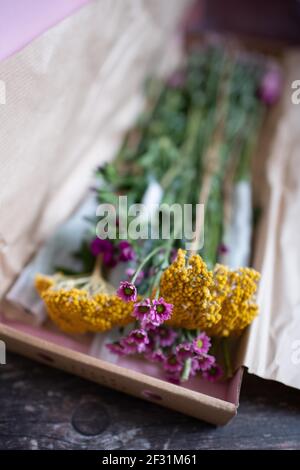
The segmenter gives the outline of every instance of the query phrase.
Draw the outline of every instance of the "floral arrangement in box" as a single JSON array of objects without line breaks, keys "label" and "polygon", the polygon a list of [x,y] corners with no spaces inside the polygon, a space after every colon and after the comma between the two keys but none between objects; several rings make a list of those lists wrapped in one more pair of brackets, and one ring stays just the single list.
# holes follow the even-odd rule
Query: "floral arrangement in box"
[{"label": "floral arrangement in box", "polygon": [[[277,100],[280,90],[280,73],[272,63],[239,51],[208,46],[189,54],[184,65],[165,81],[152,80],[147,83],[147,108],[135,127],[128,132],[115,161],[98,168],[95,173],[96,184],[94,189],[99,205],[98,217],[90,217],[91,229],[76,256],[82,263],[82,272],[68,273],[62,268],[53,276],[37,275],[36,287],[46,306],[49,316],[58,327],[68,333],[104,332],[115,327],[120,329],[119,341],[107,345],[110,351],[119,355],[138,355],[149,361],[160,363],[169,381],[179,384],[198,374],[210,381],[221,380],[231,375],[230,342],[242,333],[259,312],[255,297],[260,274],[246,265],[250,262],[252,221],[251,190],[251,163],[266,110]],[[121,273],[121,280],[116,288],[110,280],[112,273]],[[197,228],[183,233],[184,222]],[[185,206],[191,208],[186,218]],[[125,196],[127,206],[122,205]]]}]

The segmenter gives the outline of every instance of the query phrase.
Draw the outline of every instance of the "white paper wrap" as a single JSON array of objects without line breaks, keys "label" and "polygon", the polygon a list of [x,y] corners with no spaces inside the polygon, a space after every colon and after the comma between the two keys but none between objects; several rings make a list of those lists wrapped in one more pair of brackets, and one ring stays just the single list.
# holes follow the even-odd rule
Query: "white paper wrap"
[{"label": "white paper wrap", "polygon": [[[44,304],[37,292],[34,285],[35,275],[41,273],[46,274],[50,274],[54,273],[58,266],[73,270],[80,269],[80,265],[73,254],[78,251],[82,241],[90,228],[90,224],[84,219],[88,216],[93,216],[96,211],[96,201],[94,197],[88,197],[80,207],[70,219],[59,227],[38,252],[21,273],[4,299],[19,308],[22,320],[34,323],[42,323],[46,317],[46,313]],[[10,311],[5,309],[4,313],[9,317]]]},{"label": "white paper wrap", "polygon": [[220,263],[228,265],[231,269],[236,269],[243,266],[248,266],[250,261],[251,247],[252,219],[252,194],[250,181],[242,180],[235,184],[232,197],[232,219],[225,232],[223,239],[225,245],[229,250],[220,257]]}]

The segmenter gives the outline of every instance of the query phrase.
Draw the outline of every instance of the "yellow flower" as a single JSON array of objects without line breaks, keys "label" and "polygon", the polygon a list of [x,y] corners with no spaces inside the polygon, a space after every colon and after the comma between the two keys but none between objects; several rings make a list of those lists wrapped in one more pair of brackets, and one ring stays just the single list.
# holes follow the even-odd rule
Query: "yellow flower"
[{"label": "yellow flower", "polygon": [[[49,316],[56,325],[62,330],[67,333],[103,332],[111,329],[116,326],[126,325],[133,321],[132,313],[133,307],[133,303],[126,303],[115,295],[110,293],[113,289],[99,278],[100,282],[94,281],[87,282],[87,278],[73,278],[67,279],[63,276],[58,274],[53,276],[47,276],[37,275],[35,283],[38,291],[45,304]],[[81,280],[83,283],[83,288],[77,287],[81,285]]]},{"label": "yellow flower", "polygon": [[195,255],[186,260],[186,251],[179,249],[177,259],[163,273],[160,284],[160,293],[165,300],[174,305],[172,317],[169,321],[168,324],[174,327],[192,329],[199,328],[204,330],[220,321],[220,303],[214,295],[214,282],[212,272],[208,270],[206,265],[200,256]]},{"label": "yellow flower", "polygon": [[221,265],[216,265],[214,271],[209,271],[205,263],[199,255],[194,255],[186,260],[186,251],[178,250],[177,258],[174,263],[170,265],[162,275],[160,286],[160,292],[166,301],[174,305],[172,318],[167,322],[174,327],[190,329],[202,329],[212,336],[227,336],[240,334],[244,328],[250,324],[259,311],[254,298],[260,274],[251,268],[241,268],[235,271]]},{"label": "yellow flower", "polygon": [[35,286],[39,294],[41,294],[50,287],[54,284],[54,280],[52,277],[48,276],[41,275],[37,274],[35,278]]},{"label": "yellow flower", "polygon": [[221,265],[217,265],[214,270],[215,290],[215,295],[221,302],[221,320],[215,325],[207,329],[207,333],[213,336],[217,336],[226,337],[232,335],[238,335],[251,323],[258,313],[258,306],[255,301],[255,294],[260,276],[258,272],[250,268],[243,268],[233,271],[226,267]]},{"label": "yellow flower", "polygon": [[[185,250],[178,250],[177,259],[163,272],[160,283],[160,295],[169,303],[173,304],[172,318],[165,323],[176,328],[200,329],[205,331],[212,336],[225,337],[231,335],[239,335],[252,321],[258,312],[258,307],[255,301],[255,294],[260,274],[249,268],[241,268],[237,270],[230,270],[227,266],[217,265],[213,271],[208,270],[207,266],[199,255],[193,255],[187,259]],[[124,326],[132,322],[133,302],[125,302],[115,294],[114,288],[103,280],[99,273],[84,277],[69,277],[57,274],[53,276],[47,276],[37,275],[36,280],[36,287],[46,306],[49,316],[59,328],[68,333],[103,332],[117,326]]]}]

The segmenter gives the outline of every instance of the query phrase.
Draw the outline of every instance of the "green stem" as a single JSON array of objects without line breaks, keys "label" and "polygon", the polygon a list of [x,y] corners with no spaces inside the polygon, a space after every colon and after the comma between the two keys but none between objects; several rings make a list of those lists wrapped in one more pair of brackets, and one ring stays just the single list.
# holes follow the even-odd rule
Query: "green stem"
[{"label": "green stem", "polygon": [[130,282],[134,284],[137,277],[147,262],[157,253],[162,249],[162,246],[159,246],[152,250],[141,263],[137,269]]},{"label": "green stem", "polygon": [[[174,239],[171,238],[168,242],[167,241],[166,248],[164,258],[162,262],[162,266],[160,268],[157,273],[156,273],[150,288],[149,289],[149,294],[150,296],[156,286],[157,285],[159,285],[160,279],[164,270],[166,265],[168,265],[168,261],[170,253],[171,250],[173,245]],[[158,299],[160,290],[158,286],[157,292],[156,290],[155,298]]]},{"label": "green stem", "polygon": [[192,341],[196,338],[195,337],[189,330],[186,330],[186,336],[188,340],[188,341]]},{"label": "green stem", "polygon": [[[159,284],[160,278],[162,274],[163,270],[160,268],[158,272],[155,275],[151,284],[151,285],[149,289],[149,295],[150,297],[156,285]],[[159,293],[159,289],[157,289],[156,293],[155,298],[158,298]]]},{"label": "green stem", "polygon": [[191,367],[191,362],[192,362],[191,358],[189,358],[185,360],[184,368],[181,376],[181,380],[183,381],[187,381],[189,378]]},{"label": "green stem", "polygon": [[168,171],[164,175],[160,183],[162,188],[166,191],[171,185],[174,180],[184,169],[188,163],[188,158],[192,158],[193,154],[195,143],[199,134],[199,126],[201,122],[202,112],[199,108],[194,108],[193,105],[189,112],[189,116],[187,116],[187,134],[186,139],[182,146],[180,150],[181,156],[179,161],[176,166],[171,166]]}]

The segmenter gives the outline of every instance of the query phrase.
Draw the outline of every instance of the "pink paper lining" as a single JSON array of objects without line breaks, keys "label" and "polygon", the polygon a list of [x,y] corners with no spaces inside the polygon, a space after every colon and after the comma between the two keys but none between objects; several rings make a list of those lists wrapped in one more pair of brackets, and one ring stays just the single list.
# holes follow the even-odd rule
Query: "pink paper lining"
[{"label": "pink paper lining", "polygon": [[[231,380],[224,382],[216,383],[212,383],[199,377],[195,377],[191,379],[183,385],[185,388],[224,400],[234,404],[238,404],[239,386],[242,372],[240,368]],[[145,362],[134,357],[120,357],[117,363],[117,365],[143,373],[162,380],[166,380],[165,379],[162,369],[157,365],[149,362]]]},{"label": "pink paper lining", "polygon": [[[20,332],[26,333],[72,350],[83,353],[88,355],[91,343],[91,340],[84,338],[81,340],[54,330],[49,330],[43,327],[30,325],[19,322],[6,319],[0,315],[0,322],[6,325],[14,328]],[[239,369],[235,374],[232,379],[225,382],[213,383],[203,380],[197,377],[190,380],[184,385],[185,388],[211,396],[237,405],[239,400],[239,391],[243,369]],[[165,381],[164,376],[162,371],[158,365],[143,361],[137,358],[131,357],[119,357],[116,363],[119,366],[152,376]]]},{"label": "pink paper lining", "polygon": [[39,326],[35,326],[17,321],[13,320],[9,320],[0,314],[0,322],[19,331],[50,342],[55,344],[81,353],[88,354],[90,345],[87,341],[82,342],[66,334],[52,330],[51,331],[45,328]]},{"label": "pink paper lining", "polygon": [[1,34],[0,49],[0,61],[10,56],[24,47],[35,38],[65,18],[69,16],[75,11],[92,0],[1,0],[0,30]]}]

